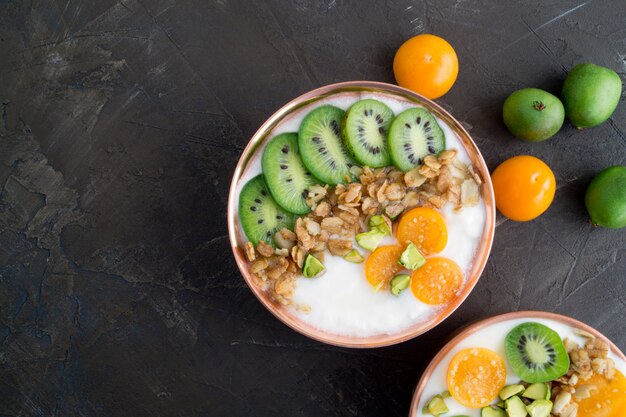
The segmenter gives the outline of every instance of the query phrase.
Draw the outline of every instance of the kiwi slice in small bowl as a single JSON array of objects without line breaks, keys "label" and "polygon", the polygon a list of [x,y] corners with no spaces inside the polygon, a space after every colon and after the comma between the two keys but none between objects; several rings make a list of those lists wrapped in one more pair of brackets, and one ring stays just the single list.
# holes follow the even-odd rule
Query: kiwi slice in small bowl
[{"label": "kiwi slice in small bowl", "polygon": [[299,155],[297,133],[282,133],[271,139],[265,148],[262,158],[262,169],[268,188],[277,204],[290,213],[299,214],[309,213],[311,209],[306,202],[309,189],[317,182],[305,167]]},{"label": "kiwi slice in small bowl", "polygon": [[406,172],[423,163],[423,158],[428,155],[436,155],[445,149],[445,134],[432,114],[423,108],[411,108],[402,112],[393,120],[389,129],[388,142],[391,159],[394,165],[399,169]]},{"label": "kiwi slice in small bowl", "polygon": [[342,143],[340,135],[340,125],[345,112],[341,109],[330,105],[322,105],[313,110],[305,116],[300,126],[298,134],[298,143],[302,160],[306,168],[319,180],[323,183],[333,185],[349,182],[353,177],[350,168],[356,164],[348,154]]},{"label": "kiwi slice in small bowl", "polygon": [[342,138],[348,151],[355,160],[361,164],[374,168],[387,166],[391,164],[387,143],[387,135],[389,127],[394,116],[393,112],[386,104],[374,99],[363,99],[355,103],[346,111],[342,125]]},{"label": "kiwi slice in small bowl", "polygon": [[238,210],[241,223],[243,230],[250,242],[255,246],[262,240],[275,247],[274,237],[275,233],[283,228],[293,230],[296,217],[292,214],[285,211],[274,201],[265,182],[263,174],[255,177],[246,183],[242,189],[239,198],[239,206]]},{"label": "kiwi slice in small bowl", "polygon": [[546,326],[536,322],[526,322],[515,327],[508,333],[505,339],[505,352],[508,360],[515,374],[525,382],[532,383],[548,382],[556,379],[566,374],[570,366],[569,356],[558,333]]}]

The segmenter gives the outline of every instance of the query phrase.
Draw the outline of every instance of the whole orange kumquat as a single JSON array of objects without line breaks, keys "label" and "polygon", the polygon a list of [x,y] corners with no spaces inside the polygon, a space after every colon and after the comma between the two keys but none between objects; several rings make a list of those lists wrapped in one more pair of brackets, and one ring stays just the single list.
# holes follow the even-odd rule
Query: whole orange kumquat
[{"label": "whole orange kumquat", "polygon": [[555,177],[551,169],[541,160],[532,156],[523,155],[510,158],[497,167],[492,174],[492,180],[497,208],[500,212],[511,220],[520,221],[529,221],[539,216],[547,210],[554,198],[556,187]]},{"label": "whole orange kumquat", "polygon": [[421,34],[407,40],[398,50],[395,55],[393,65],[394,75],[398,85],[414,91],[430,99],[438,98],[448,92],[456,80],[458,73],[458,60],[455,50],[447,41],[440,37],[430,34]]}]

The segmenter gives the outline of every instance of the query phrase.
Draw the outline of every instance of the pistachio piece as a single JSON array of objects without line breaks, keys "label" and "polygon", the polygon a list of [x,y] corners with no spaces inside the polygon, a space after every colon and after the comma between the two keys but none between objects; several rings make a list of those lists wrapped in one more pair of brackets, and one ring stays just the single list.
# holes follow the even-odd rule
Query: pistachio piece
[{"label": "pistachio piece", "polygon": [[304,277],[311,278],[315,277],[319,275],[325,271],[325,267],[314,255],[308,254],[305,260],[302,270]]},{"label": "pistachio piece", "polygon": [[387,216],[383,215],[375,215],[370,218],[368,223],[371,229],[372,230],[376,229],[383,233],[387,236],[390,236],[392,227],[391,224],[391,220]]},{"label": "pistachio piece", "polygon": [[354,263],[360,263],[364,261],[364,259],[358,251],[354,249],[352,249],[343,257],[345,260]]},{"label": "pistachio piece", "polygon": [[370,251],[374,251],[381,242],[385,235],[385,234],[381,232],[377,229],[373,229],[368,232],[360,233],[355,236],[357,242],[361,247]]},{"label": "pistachio piece", "polygon": [[391,293],[397,296],[410,285],[410,275],[406,274],[399,274],[394,276],[390,282]]},{"label": "pistachio piece", "polygon": [[415,245],[413,243],[409,243],[409,244],[399,259],[398,263],[408,269],[413,270],[420,268],[426,261]]}]

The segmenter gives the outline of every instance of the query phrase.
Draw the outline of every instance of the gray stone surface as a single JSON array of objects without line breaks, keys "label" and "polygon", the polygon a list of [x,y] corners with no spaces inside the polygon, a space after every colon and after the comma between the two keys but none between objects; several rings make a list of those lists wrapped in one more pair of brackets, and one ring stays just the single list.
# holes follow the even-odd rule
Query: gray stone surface
[{"label": "gray stone surface", "polygon": [[[533,85],[557,93],[569,67],[588,60],[614,69],[625,76],[626,11],[621,1],[424,1],[130,0],[3,0],[0,5],[0,416],[406,416],[412,391],[424,367],[453,331],[474,320],[517,309],[542,309],[570,315],[597,328],[626,350],[626,232],[592,228],[587,222],[582,196],[592,175],[608,165],[626,163],[626,106],[622,102],[609,123],[578,133],[568,123],[556,137],[546,143],[530,144],[512,139],[500,120],[501,101],[515,89]],[[272,317],[247,289],[229,253],[225,213],[229,181],[239,155],[252,133],[279,105],[312,88],[337,81],[365,79],[393,82],[391,66],[394,51],[408,36],[431,31],[451,41],[460,57],[460,76],[450,93],[437,101],[468,126],[491,168],[511,155],[532,153],[553,167],[558,183],[557,197],[548,212],[535,221],[519,224],[499,217],[493,251],[483,277],[463,306],[439,327],[420,338],[389,348],[360,351],[325,346],[295,333]]]}]

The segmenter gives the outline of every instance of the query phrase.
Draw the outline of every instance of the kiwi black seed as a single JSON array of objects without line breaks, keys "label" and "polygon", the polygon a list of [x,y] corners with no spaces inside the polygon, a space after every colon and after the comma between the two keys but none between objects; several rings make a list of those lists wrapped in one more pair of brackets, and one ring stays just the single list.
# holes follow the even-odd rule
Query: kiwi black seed
[{"label": "kiwi black seed", "polygon": [[345,114],[342,126],[342,136],[343,142],[349,152],[358,163],[371,167],[385,167],[391,164],[387,143],[387,135],[389,127],[394,115],[391,109],[380,101],[372,99],[363,99],[353,104]]},{"label": "kiwi black seed", "polygon": [[423,163],[423,158],[430,154],[435,155],[445,149],[445,135],[438,123],[431,113],[422,108],[411,108],[402,112],[393,120],[389,129],[388,142],[391,159],[394,165],[402,171],[407,171]]},{"label": "kiwi black seed", "polygon": [[285,211],[274,201],[265,182],[263,175],[261,174],[248,181],[242,188],[239,198],[239,216],[242,227],[247,237],[255,246],[262,240],[275,247],[274,237],[275,233],[283,228],[292,230],[295,222],[296,217],[292,214]]},{"label": "kiwi black seed", "polygon": [[570,365],[570,360],[568,354],[558,333],[543,324],[532,322],[526,322],[515,327],[508,333],[505,339],[505,353],[514,373],[524,381],[530,383],[548,382],[557,379],[568,372]]},{"label": "kiwi black seed", "polygon": [[310,188],[317,183],[313,176],[308,172],[299,155],[297,133],[283,133],[271,139],[264,149],[262,160],[262,169],[268,188],[277,204],[285,210],[295,214],[305,214],[311,211],[306,202]]},{"label": "kiwi black seed", "polygon": [[340,133],[340,125],[345,111],[330,105],[321,105],[306,115],[300,126],[298,134],[298,143],[302,160],[306,168],[319,180],[323,183],[333,185],[349,182],[353,177],[350,168],[356,164],[351,158],[342,144]]}]

